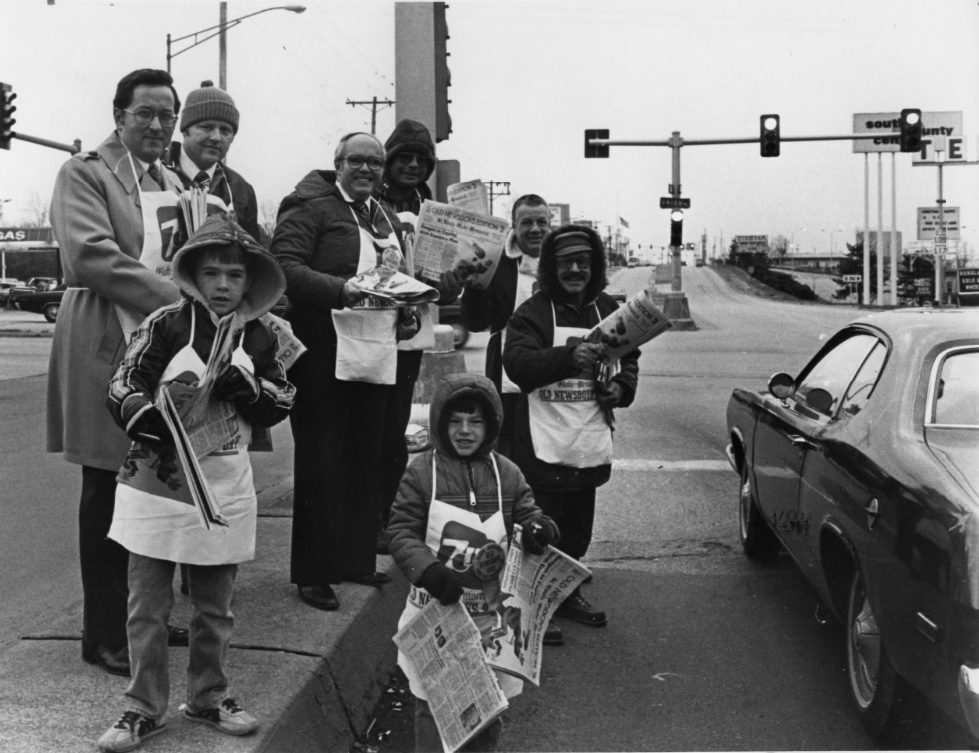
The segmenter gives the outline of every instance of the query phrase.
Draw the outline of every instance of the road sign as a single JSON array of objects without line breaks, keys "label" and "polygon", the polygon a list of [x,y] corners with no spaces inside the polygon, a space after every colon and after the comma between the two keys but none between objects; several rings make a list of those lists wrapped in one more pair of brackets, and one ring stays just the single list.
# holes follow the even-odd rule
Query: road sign
[{"label": "road sign", "polygon": [[957,271],[958,279],[958,289],[960,294],[979,294],[979,269],[960,269]]},{"label": "road sign", "polygon": [[669,197],[660,197],[660,208],[679,209],[688,209],[691,205],[691,201],[689,198]]},{"label": "road sign", "polygon": [[[936,207],[918,207],[917,212],[917,239],[922,241],[929,240],[938,240],[939,221],[940,209]],[[960,240],[960,207],[946,206],[941,214],[942,223],[948,239]]]},{"label": "road sign", "polygon": [[857,274],[855,275],[844,275],[842,279],[843,279],[844,283],[858,283],[862,282],[862,275]]}]

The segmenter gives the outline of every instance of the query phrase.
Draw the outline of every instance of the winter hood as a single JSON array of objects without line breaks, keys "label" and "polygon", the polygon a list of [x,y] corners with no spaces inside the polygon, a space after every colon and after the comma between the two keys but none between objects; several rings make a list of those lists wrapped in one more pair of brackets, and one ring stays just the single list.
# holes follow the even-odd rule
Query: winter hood
[{"label": "winter hood", "polygon": [[225,215],[213,215],[206,220],[175,255],[172,266],[172,275],[175,283],[187,296],[201,303],[205,303],[194,279],[193,258],[205,249],[235,244],[250,257],[249,270],[249,286],[237,310],[246,322],[257,318],[268,312],[282,297],[286,288],[285,276],[275,258],[261,246],[240,226]]},{"label": "winter hood", "polygon": [[482,406],[486,422],[486,434],[483,444],[470,458],[485,457],[492,448],[499,434],[503,416],[502,402],[492,381],[483,375],[467,373],[456,373],[445,376],[436,384],[430,406],[430,417],[429,426],[434,447],[440,453],[451,458],[460,459],[448,438],[447,429],[450,411],[445,406],[465,397],[473,399]]},{"label": "winter hood", "polygon": [[391,135],[384,144],[385,152],[385,173],[386,175],[395,156],[402,152],[409,152],[422,155],[429,159],[429,168],[422,179],[427,182],[435,168],[435,145],[428,130],[422,123],[412,120],[406,119],[399,121]]},{"label": "winter hood", "polygon": [[552,300],[561,300],[568,297],[558,281],[555,251],[555,239],[568,231],[581,232],[587,236],[591,247],[592,262],[590,279],[584,291],[584,303],[589,304],[607,287],[606,273],[607,267],[604,246],[598,233],[585,225],[564,225],[549,232],[542,244],[539,261],[537,278],[540,286],[540,291]]}]

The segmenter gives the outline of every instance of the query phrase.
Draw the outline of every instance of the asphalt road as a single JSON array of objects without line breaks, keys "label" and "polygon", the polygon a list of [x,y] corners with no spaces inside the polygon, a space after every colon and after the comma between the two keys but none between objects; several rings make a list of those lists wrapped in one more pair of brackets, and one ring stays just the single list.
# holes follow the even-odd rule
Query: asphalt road
[{"label": "asphalt road", "polygon": [[[600,490],[594,543],[585,561],[596,575],[585,595],[609,613],[609,626],[598,630],[564,620],[565,646],[546,649],[541,685],[512,700],[501,751],[576,751],[877,749],[848,705],[841,627],[817,620],[817,596],[784,556],[765,567],[748,562],[739,549],[736,525],[736,478],[725,460],[725,405],[734,386],[761,386],[775,371],[797,372],[824,339],[859,312],[845,307],[774,302],[740,294],[708,268],[684,268],[684,285],[697,332],[667,332],[644,348],[636,405],[618,415],[615,468],[611,482]],[[0,594],[0,648],[47,621],[80,596],[74,522],[79,481],[77,469],[43,452],[44,390],[48,340],[0,338]],[[273,432],[279,453],[254,456],[259,487],[291,482],[291,442],[286,425]],[[943,718],[907,732],[907,748],[959,748],[968,744]],[[632,293],[646,285],[651,269],[623,270],[612,282]],[[481,371],[486,335],[475,335],[463,351],[469,370]]]}]

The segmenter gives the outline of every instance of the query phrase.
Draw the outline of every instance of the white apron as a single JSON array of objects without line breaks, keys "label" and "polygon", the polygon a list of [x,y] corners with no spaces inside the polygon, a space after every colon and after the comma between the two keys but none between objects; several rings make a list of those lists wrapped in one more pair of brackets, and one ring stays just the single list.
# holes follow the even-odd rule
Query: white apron
[{"label": "white apron", "polygon": [[[473,559],[477,551],[488,544],[499,544],[505,554],[508,549],[507,535],[502,510],[502,492],[496,460],[490,455],[497,483],[499,510],[483,523],[478,514],[436,500],[436,461],[434,452],[432,458],[432,489],[426,534],[426,546],[457,573],[464,586],[462,601],[478,628],[483,639],[487,639],[498,623],[499,592],[497,575],[496,589],[485,587],[474,572]],[[433,598],[422,588],[411,586],[404,610],[398,624],[398,631]],[[427,701],[427,696],[418,677],[406,656],[399,651],[398,663],[408,678],[411,692],[417,698]],[[506,697],[513,697],[522,691],[523,681],[510,675],[496,671],[496,676]],[[488,600],[486,590],[495,595]]]},{"label": "white apron", "polygon": [[[533,285],[537,278],[538,259],[524,255],[518,268],[516,293],[513,312],[533,295]],[[509,377],[503,366],[501,383],[502,393],[521,393],[520,389]],[[501,332],[501,355],[505,345],[506,327]]]},{"label": "white apron", "polygon": [[[117,484],[114,513],[109,536],[130,551],[148,557],[187,564],[204,565],[232,564],[254,559],[256,534],[257,502],[247,448],[251,438],[251,426],[239,417],[239,432],[227,445],[199,459],[202,472],[208,480],[221,513],[228,524],[227,528],[208,531],[200,523],[199,515],[193,506],[148,493],[123,484]],[[196,325],[196,306],[191,306],[192,322],[190,340],[167,365],[161,378],[161,384],[172,382],[182,375],[191,375],[191,380],[199,380],[206,366],[192,346]],[[239,344],[232,355],[231,363],[254,373],[252,361]]]},{"label": "white apron", "polygon": [[[544,462],[580,468],[587,468],[610,464],[613,458],[612,433],[605,416],[605,412],[597,401],[595,377],[563,379],[528,394],[528,403],[531,439],[537,457]],[[556,313],[551,303],[554,325],[553,347],[564,346],[570,337],[585,337],[590,328],[558,327],[556,323]]]},{"label": "white apron", "polygon": [[[353,308],[331,312],[337,336],[337,350],[335,375],[338,380],[365,382],[377,384],[392,385],[396,383],[397,357],[396,333],[397,319],[397,308],[385,302],[369,297]],[[400,246],[394,232],[386,239],[375,238],[360,225],[355,212],[351,206],[350,210],[359,229],[360,251],[356,273],[361,273],[379,265],[376,245],[397,250],[400,257]],[[386,212],[378,205],[386,217]]]},{"label": "white apron", "polygon": [[[141,180],[137,177],[136,183],[141,207],[143,234],[143,243],[138,261],[149,269],[161,276],[170,278],[171,274],[171,263],[176,250],[174,246],[174,236],[179,226],[178,217],[180,213],[178,187],[172,184],[165,169],[160,169],[164,182],[168,186],[167,190],[144,192],[140,184]],[[127,343],[145,317],[143,314],[115,303],[114,307]],[[139,176],[131,154],[127,153],[134,176]]]}]

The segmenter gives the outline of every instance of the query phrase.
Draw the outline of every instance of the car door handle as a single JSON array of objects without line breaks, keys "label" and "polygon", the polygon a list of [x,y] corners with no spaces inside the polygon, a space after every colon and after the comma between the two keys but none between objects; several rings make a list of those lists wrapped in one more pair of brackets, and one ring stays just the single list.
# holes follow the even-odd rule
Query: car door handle
[{"label": "car door handle", "polygon": [[868,526],[871,530],[875,525],[879,516],[879,503],[877,498],[873,498],[867,505],[864,510],[868,517]]},{"label": "car door handle", "polygon": [[792,434],[786,436],[792,444],[798,447],[807,448],[812,448],[817,446],[805,437],[800,435],[790,435]]}]

